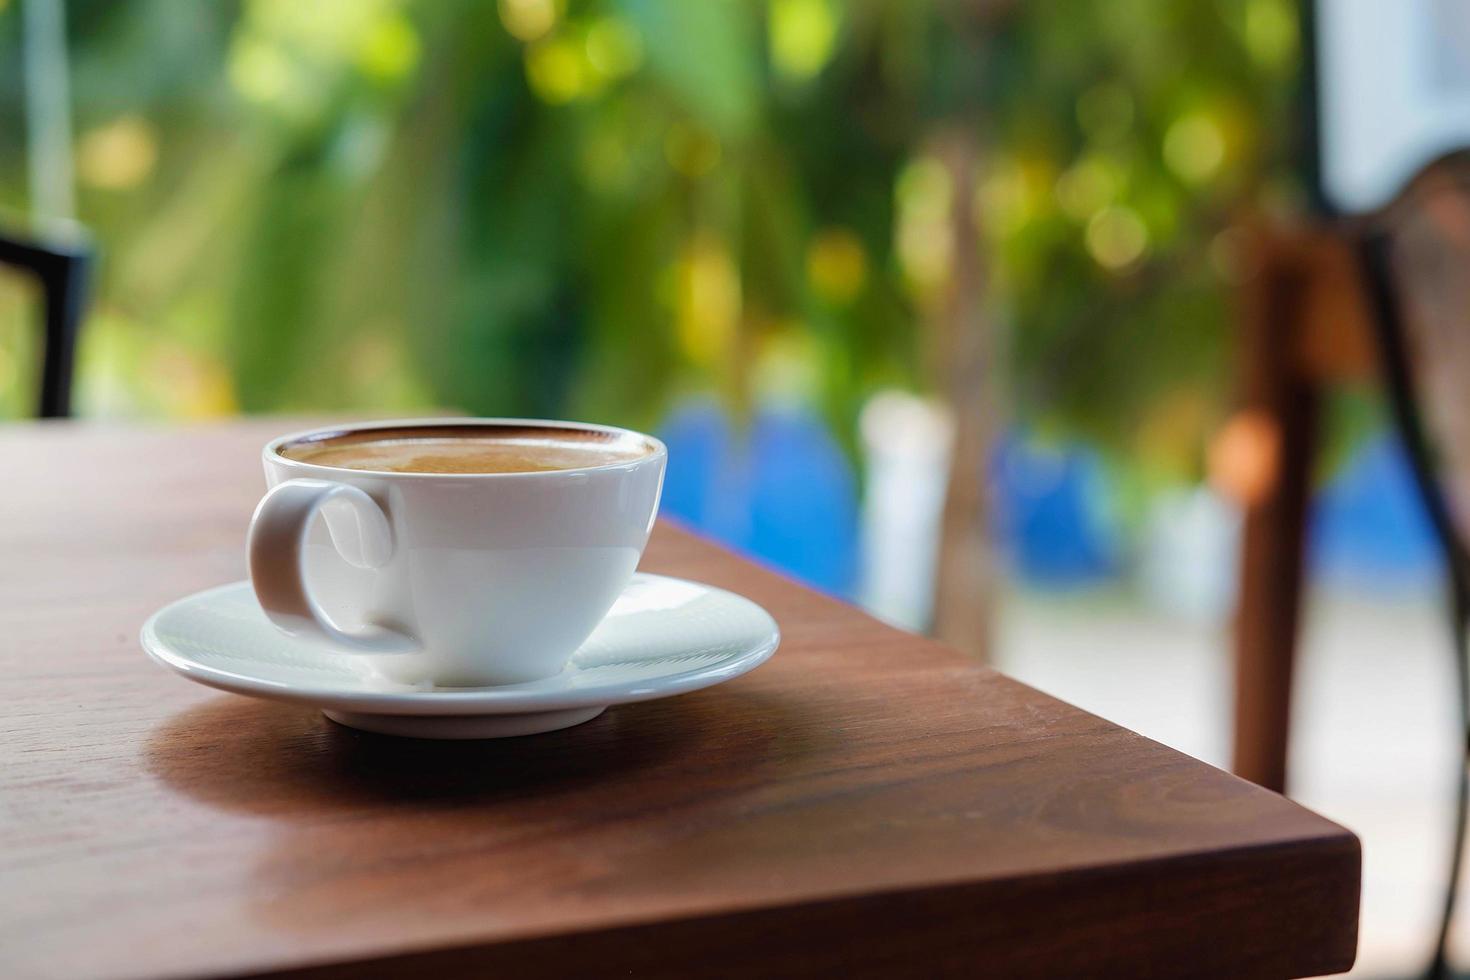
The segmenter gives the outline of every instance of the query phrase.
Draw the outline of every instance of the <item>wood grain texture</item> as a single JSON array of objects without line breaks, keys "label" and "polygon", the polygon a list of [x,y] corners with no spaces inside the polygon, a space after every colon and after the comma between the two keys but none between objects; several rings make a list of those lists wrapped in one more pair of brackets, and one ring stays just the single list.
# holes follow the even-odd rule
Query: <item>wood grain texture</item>
[{"label": "wood grain texture", "polygon": [[593,975],[704,976],[1299,976],[1345,970],[1355,953],[1360,848],[1352,834],[1279,797],[1016,683],[939,645],[904,634],[670,527],[659,528],[643,567],[735,589],[767,607],[783,627],[783,649],[758,671],[712,690],[620,708],[571,731],[479,744],[400,741],[338,728],[311,711],[199,689],[151,664],[137,646],[137,628],[152,610],[181,594],[243,577],[244,528],[263,485],[257,447],[291,423],[260,421],[177,430],[51,424],[0,429],[0,626],[5,710],[0,721],[0,968],[4,977],[399,976],[411,971],[524,977]]}]

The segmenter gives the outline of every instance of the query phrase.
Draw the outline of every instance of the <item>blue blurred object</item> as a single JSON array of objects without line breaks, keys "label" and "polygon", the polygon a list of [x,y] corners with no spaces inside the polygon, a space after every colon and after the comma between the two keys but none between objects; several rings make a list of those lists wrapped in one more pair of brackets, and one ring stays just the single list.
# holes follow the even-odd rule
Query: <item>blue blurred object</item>
[{"label": "blue blurred object", "polygon": [[[761,409],[747,431],[735,431],[718,405],[698,400],[674,412],[660,433],[671,451],[662,504],[663,512],[726,544],[838,597],[853,598],[859,575],[858,492],[853,469],[819,417],[796,409]],[[1109,510],[1108,474],[1097,453],[1076,445],[1055,448],[1036,444],[1013,432],[1003,439],[992,462],[995,536],[1012,573],[1027,585],[1044,588],[1075,588],[1113,579],[1125,568],[1123,530]],[[1377,590],[1420,588],[1436,580],[1439,573],[1437,545],[1416,497],[1404,453],[1396,439],[1385,433],[1368,440],[1313,500],[1309,561],[1313,572],[1332,584]]]},{"label": "blue blurred object", "polygon": [[759,411],[748,430],[735,432],[717,405],[695,401],[675,411],[659,434],[670,449],[661,511],[732,547],[760,559],[816,587],[843,598],[852,597],[858,573],[858,506],[856,481],[849,462],[818,417],[793,409]]},{"label": "blue blurred object", "polygon": [[1106,510],[1107,492],[1106,473],[1095,451],[1074,446],[1051,448],[1030,443],[1013,432],[1003,439],[994,458],[992,473],[995,506],[994,527],[998,542],[1013,570],[1025,583],[1047,587],[1074,587],[1094,583],[1114,576],[1121,566],[1119,535]]},{"label": "blue blurred object", "polygon": [[[851,467],[819,418],[796,410],[761,410],[747,432],[736,434],[718,405],[702,401],[687,404],[675,411],[659,433],[671,450],[661,510],[702,532],[832,594],[851,599],[859,576],[858,495]],[[1014,571],[1027,583],[1045,587],[1075,587],[1112,577],[1120,569],[1118,531],[1107,521],[1105,472],[1095,452],[1081,448],[1052,449],[1033,445],[1013,434],[1004,440],[992,464],[996,507],[995,525],[999,541]]]},{"label": "blue blurred object", "polygon": [[1317,494],[1311,514],[1309,556],[1311,571],[1333,584],[1370,589],[1422,587],[1436,581],[1440,571],[1439,554],[1431,526],[1420,505],[1405,452],[1397,438],[1384,431],[1364,443],[1345,467]]},{"label": "blue blurred object", "polygon": [[[995,459],[994,477],[997,536],[1015,574],[1028,584],[1044,587],[1074,587],[1116,576],[1122,567],[1121,532],[1115,521],[1106,512],[1107,474],[1096,454],[1084,448],[1047,449],[1013,434],[1004,439]],[[1318,492],[1312,502],[1309,563],[1313,573],[1332,585],[1377,591],[1418,589],[1437,581],[1440,570],[1437,544],[1420,504],[1402,445],[1385,431],[1364,442],[1343,469]]]}]

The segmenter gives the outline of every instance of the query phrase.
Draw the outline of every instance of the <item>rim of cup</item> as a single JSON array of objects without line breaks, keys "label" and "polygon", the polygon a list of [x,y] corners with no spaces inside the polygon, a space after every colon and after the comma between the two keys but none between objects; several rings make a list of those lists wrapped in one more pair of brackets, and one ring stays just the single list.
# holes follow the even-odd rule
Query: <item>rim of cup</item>
[{"label": "rim of cup", "polygon": [[[667,457],[667,447],[661,440],[645,433],[623,427],[567,420],[488,417],[430,417],[352,422],[314,427],[278,436],[268,441],[261,452],[264,464],[312,475],[335,474],[324,478],[340,479],[340,474],[355,474],[405,480],[495,480],[563,477],[567,475],[642,466]],[[652,450],[643,456],[592,465],[548,470],[481,473],[433,473],[406,471],[360,469],[307,462],[284,455],[280,449],[295,442],[323,440],[352,433],[395,428],[538,428],[611,434],[640,440]]]}]

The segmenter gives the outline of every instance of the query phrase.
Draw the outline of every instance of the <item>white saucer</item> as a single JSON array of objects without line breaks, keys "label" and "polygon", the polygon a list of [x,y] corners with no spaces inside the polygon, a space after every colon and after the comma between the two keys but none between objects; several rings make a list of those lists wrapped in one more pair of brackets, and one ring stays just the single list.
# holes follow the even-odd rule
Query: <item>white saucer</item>
[{"label": "white saucer", "polygon": [[248,582],[239,582],[191,595],[160,610],[144,624],[141,645],[154,660],[198,683],[239,694],[314,705],[342,725],[386,734],[447,739],[506,737],[552,731],[591,720],[612,705],[664,697],[714,685],[748,672],[770,657],[779,643],[778,625],[760,606],[737,595],[698,583],[642,573],[636,574],[607,617],[559,675],[523,684],[476,688],[412,687],[386,680],[374,672],[372,656],[355,655],[284,635],[262,614]]}]

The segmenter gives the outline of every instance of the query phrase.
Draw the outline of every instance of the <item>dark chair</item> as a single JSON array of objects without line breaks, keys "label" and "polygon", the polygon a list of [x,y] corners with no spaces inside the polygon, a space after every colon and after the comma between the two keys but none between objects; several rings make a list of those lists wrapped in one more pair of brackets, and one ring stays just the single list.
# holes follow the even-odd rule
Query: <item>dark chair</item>
[{"label": "dark chair", "polygon": [[[1261,235],[1254,253],[1260,265],[1247,287],[1243,332],[1243,412],[1272,434],[1268,477],[1248,503],[1236,638],[1236,718],[1234,767],[1239,774],[1276,790],[1285,787],[1291,692],[1302,581],[1307,505],[1319,442],[1318,408],[1325,389],[1338,381],[1377,378],[1383,385],[1394,426],[1407,451],[1419,495],[1443,553],[1450,629],[1462,726],[1470,737],[1470,481],[1470,275],[1470,151],[1436,158],[1410,179],[1390,202],[1375,212]],[[1470,797],[1470,758],[1461,759],[1452,869],[1461,865]],[[1458,877],[1452,870],[1431,977],[1449,976],[1446,944]]]},{"label": "dark chair", "polygon": [[1406,448],[1422,503],[1443,550],[1448,619],[1463,737],[1450,871],[1435,959],[1427,975],[1435,980],[1453,975],[1447,952],[1470,815],[1470,606],[1470,536],[1467,532],[1470,480],[1470,431],[1467,427],[1466,371],[1470,368],[1470,288],[1464,272],[1470,261],[1470,150],[1448,153],[1422,169],[1380,213],[1361,223],[1356,239],[1367,300],[1378,337],[1381,366],[1393,419]]},{"label": "dark chair", "polygon": [[24,271],[35,277],[41,288],[43,311],[44,349],[37,417],[58,418],[69,416],[76,344],[87,303],[94,252],[91,242],[82,234],[69,231],[52,232],[44,237],[17,234],[0,229],[0,263]]}]

